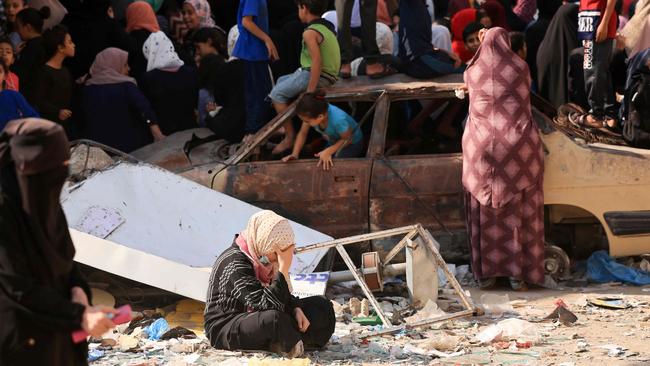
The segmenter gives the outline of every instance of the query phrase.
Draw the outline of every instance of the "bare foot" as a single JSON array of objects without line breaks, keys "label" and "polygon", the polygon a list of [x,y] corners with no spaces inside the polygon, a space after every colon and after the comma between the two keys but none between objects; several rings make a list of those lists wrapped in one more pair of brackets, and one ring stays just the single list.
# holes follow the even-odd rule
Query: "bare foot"
[{"label": "bare foot", "polygon": [[346,79],[351,77],[351,66],[348,62],[348,64],[342,64],[340,70],[340,74],[342,78]]},{"label": "bare foot", "polygon": [[286,137],[273,149],[272,154],[277,155],[281,154],[290,149],[293,147],[293,139]]}]

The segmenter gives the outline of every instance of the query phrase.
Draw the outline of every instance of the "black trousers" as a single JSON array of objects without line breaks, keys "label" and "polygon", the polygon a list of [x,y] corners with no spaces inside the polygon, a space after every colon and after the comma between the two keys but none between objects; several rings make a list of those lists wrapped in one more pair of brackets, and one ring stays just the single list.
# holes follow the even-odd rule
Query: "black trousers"
[{"label": "black trousers", "polygon": [[603,116],[607,114],[611,116],[615,115],[614,105],[615,101],[610,71],[610,64],[612,59],[613,49],[613,40],[610,39],[602,42],[588,41],[583,41],[584,51],[584,70],[585,90],[587,95],[591,113],[597,116]]},{"label": "black trousers", "polygon": [[288,353],[298,341],[302,340],[306,348],[320,348],[326,345],[334,331],[336,321],[334,311],[331,302],[322,296],[315,296],[302,299],[303,304],[301,308],[311,324],[305,333],[299,332],[294,316],[275,310],[270,310],[243,314],[235,318],[220,329],[212,329],[213,334],[209,337],[212,341],[212,346],[219,349],[238,350],[264,350],[269,351],[279,349]]}]

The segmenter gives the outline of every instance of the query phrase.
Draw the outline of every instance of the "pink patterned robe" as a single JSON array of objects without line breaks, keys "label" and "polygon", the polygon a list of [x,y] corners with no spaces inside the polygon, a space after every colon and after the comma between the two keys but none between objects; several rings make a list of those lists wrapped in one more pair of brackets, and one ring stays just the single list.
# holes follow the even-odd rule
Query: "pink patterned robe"
[{"label": "pink patterned robe", "polygon": [[544,280],[543,260],[544,255],[543,154],[542,143],[532,117],[530,103],[530,74],[526,63],[511,51],[507,32],[501,28],[491,28],[486,34],[482,44],[466,70],[464,77],[469,90],[470,102],[470,111],[462,142],[463,150],[463,171],[462,180],[466,193],[466,212],[468,235],[471,247],[472,268],[476,279],[485,279],[493,277],[511,277],[534,284],[542,284]]}]

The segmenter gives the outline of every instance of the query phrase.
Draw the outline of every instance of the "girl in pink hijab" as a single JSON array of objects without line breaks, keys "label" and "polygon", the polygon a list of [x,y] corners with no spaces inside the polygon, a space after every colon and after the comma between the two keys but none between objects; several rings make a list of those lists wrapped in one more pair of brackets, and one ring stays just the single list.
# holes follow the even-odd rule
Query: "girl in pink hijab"
[{"label": "girl in pink hijab", "polygon": [[543,172],[544,166],[542,144],[537,128],[532,118],[530,102],[530,74],[527,64],[511,50],[508,32],[502,28],[498,27],[481,32],[482,43],[474,57],[470,62],[464,76],[469,92],[470,108],[468,122],[462,139],[463,159],[462,181],[465,191],[467,228],[471,246],[472,271],[483,288],[494,285],[496,277],[508,277],[514,290],[525,289],[526,283],[542,285],[544,281],[544,245]]}]

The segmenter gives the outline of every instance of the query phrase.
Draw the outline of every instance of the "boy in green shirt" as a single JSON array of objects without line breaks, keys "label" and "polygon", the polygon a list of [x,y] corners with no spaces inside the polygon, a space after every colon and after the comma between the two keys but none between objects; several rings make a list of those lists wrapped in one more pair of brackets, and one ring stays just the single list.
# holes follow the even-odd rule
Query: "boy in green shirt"
[{"label": "boy in green shirt", "polygon": [[[304,32],[300,61],[302,66],[292,74],[280,77],[269,95],[277,114],[284,112],[291,101],[304,92],[312,92],[319,88],[330,86],[337,81],[337,76],[340,70],[341,62],[340,50],[333,24],[321,17],[327,6],[327,0],[296,0],[298,7],[300,20],[308,25]],[[284,124],[285,131],[285,137],[281,143],[277,145],[273,151],[274,154],[280,154],[292,148],[295,137],[295,132],[292,124],[290,120]]]}]

